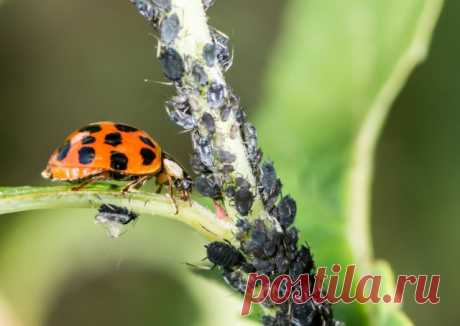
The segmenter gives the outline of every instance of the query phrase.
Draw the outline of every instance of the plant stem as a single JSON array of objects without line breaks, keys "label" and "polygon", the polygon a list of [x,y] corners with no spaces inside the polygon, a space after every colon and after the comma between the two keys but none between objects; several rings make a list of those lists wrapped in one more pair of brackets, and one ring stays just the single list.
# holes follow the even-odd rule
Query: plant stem
[{"label": "plant stem", "polygon": [[167,196],[144,192],[134,192],[124,195],[118,190],[114,190],[105,185],[93,185],[79,191],[72,191],[69,186],[35,187],[0,188],[0,214],[4,214],[39,209],[66,208],[97,208],[104,204],[112,204],[129,208],[140,214],[146,214],[154,216],[161,216],[182,222],[190,226],[210,240],[232,239],[232,225],[222,220],[218,220],[210,210],[195,202],[190,206],[188,202],[177,201],[179,213],[175,215],[175,208]]}]

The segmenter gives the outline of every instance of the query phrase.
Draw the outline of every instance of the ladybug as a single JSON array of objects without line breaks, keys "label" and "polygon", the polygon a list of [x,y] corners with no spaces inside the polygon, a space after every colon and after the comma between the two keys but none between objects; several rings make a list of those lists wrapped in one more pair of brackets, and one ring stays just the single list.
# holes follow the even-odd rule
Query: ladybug
[{"label": "ladybug", "polygon": [[168,184],[171,197],[177,211],[177,206],[174,196],[174,188],[181,192],[181,200],[190,200],[190,195],[192,188],[192,180],[179,163],[164,152],[156,141],[144,131],[124,124],[105,121],[90,124],[73,132],[65,139],[64,144],[53,152],[46,168],[42,173],[42,177],[56,181],[80,182],[72,190],[79,190],[93,182],[113,179],[129,181],[122,190],[125,193],[132,189],[139,188],[152,177],[156,177],[157,193],[161,192],[162,186]]}]

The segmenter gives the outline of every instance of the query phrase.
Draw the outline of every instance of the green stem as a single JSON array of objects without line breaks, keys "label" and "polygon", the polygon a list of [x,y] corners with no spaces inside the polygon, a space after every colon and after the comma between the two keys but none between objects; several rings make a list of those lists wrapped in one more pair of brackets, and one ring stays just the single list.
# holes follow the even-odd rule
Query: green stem
[{"label": "green stem", "polygon": [[115,190],[106,185],[99,185],[89,186],[81,191],[72,191],[70,186],[34,187],[10,187],[0,188],[0,215],[31,210],[59,208],[98,208],[102,203],[112,204],[129,208],[140,214],[146,214],[156,216],[161,216],[182,222],[190,226],[210,240],[232,239],[232,225],[222,220],[218,220],[212,211],[195,202],[190,203],[177,200],[179,211],[177,215],[170,198],[164,195],[144,192],[134,192],[124,195],[119,190]]}]

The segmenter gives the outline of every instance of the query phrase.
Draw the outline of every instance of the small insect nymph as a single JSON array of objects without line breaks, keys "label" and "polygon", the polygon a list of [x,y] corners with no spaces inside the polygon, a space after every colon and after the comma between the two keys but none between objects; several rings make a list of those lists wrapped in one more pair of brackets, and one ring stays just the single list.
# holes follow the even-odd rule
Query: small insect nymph
[{"label": "small insect nymph", "polygon": [[63,145],[54,151],[49,160],[46,168],[42,173],[42,177],[56,181],[64,181],[79,182],[72,190],[79,190],[93,182],[113,179],[129,181],[121,191],[125,192],[139,188],[154,176],[158,185],[158,192],[160,192],[163,185],[168,184],[171,198],[177,210],[174,194],[175,188],[179,191],[181,200],[190,200],[190,193],[192,189],[192,180],[181,166],[170,156],[163,152],[159,144],[145,132],[136,128],[123,124],[105,121],[90,124],[71,133],[65,140]]},{"label": "small insect nymph", "polygon": [[206,246],[207,252],[207,257],[209,261],[216,265],[221,267],[226,270],[230,269],[234,267],[239,266],[245,262],[243,255],[234,247],[228,243],[215,241]]}]

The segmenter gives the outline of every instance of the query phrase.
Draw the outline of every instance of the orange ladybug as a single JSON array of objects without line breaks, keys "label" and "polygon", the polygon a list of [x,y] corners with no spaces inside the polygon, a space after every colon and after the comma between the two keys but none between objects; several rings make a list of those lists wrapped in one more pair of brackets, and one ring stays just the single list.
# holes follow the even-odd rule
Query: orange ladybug
[{"label": "orange ladybug", "polygon": [[81,183],[72,189],[79,190],[92,182],[112,179],[129,181],[122,191],[124,192],[140,187],[152,177],[156,177],[156,182],[158,186],[157,192],[161,191],[163,185],[168,183],[170,195],[178,211],[174,196],[174,187],[180,191],[182,200],[190,200],[190,193],[192,189],[192,180],[182,167],[167,154],[163,152],[159,144],[152,139],[146,132],[124,124],[105,121],[90,124],[71,133],[65,140],[64,144],[53,152],[46,168],[42,173],[43,178],[59,181],[76,181]]}]

